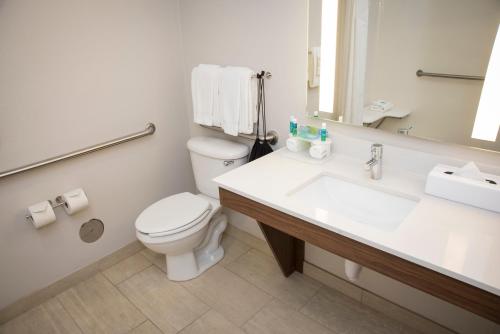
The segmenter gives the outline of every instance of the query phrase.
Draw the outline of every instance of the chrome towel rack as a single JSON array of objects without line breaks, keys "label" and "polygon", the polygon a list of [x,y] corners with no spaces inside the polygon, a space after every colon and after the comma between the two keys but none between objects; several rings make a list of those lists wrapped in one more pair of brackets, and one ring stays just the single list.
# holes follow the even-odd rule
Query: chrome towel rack
[{"label": "chrome towel rack", "polygon": [[20,173],[33,169],[57,162],[68,159],[77,157],[94,152],[130,141],[141,138],[146,136],[151,135],[156,131],[156,126],[152,123],[147,123],[145,130],[121,137],[117,138],[101,143],[60,155],[46,159],[22,166],[8,170],[0,172],[0,178],[1,178]]},{"label": "chrome towel rack", "polygon": [[[263,76],[267,79],[271,79],[272,77],[272,73],[268,71],[263,72]],[[253,78],[259,78],[260,74],[261,75],[260,73],[256,73],[251,76]]]},{"label": "chrome towel rack", "polygon": [[[261,135],[260,138],[262,140],[266,139],[271,145],[273,145],[277,143],[279,138],[277,132],[273,130],[270,130],[265,137]],[[256,138],[256,134],[248,134],[238,133],[238,137],[240,137],[249,140],[255,140]],[[220,127],[203,125],[199,124],[201,126],[208,129],[214,130],[220,132],[224,132],[224,130]]]},{"label": "chrome towel rack", "polygon": [[424,72],[424,71],[420,69],[416,71],[416,76],[419,77],[427,76],[428,77],[433,77],[450,78],[454,79],[473,80],[484,81],[484,77],[482,76],[461,75],[454,74],[436,73],[428,72]]}]

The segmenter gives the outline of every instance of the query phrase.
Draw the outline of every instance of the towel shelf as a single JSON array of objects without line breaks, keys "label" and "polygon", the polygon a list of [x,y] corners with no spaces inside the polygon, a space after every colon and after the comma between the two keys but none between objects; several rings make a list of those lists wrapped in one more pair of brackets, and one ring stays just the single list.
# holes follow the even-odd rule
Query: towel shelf
[{"label": "towel shelf", "polygon": [[[275,145],[278,141],[278,134],[275,130],[272,130],[268,131],[266,136],[260,136],[261,141],[262,140],[266,139],[271,145]],[[249,140],[255,140],[256,138],[256,134],[245,134],[239,133],[238,136],[239,137]],[[200,125],[201,126],[208,129],[214,130],[220,132],[225,132],[222,128],[214,126]]]},{"label": "towel shelf", "polygon": [[484,81],[484,77],[482,76],[461,75],[454,74],[436,73],[428,72],[424,72],[424,71],[420,69],[416,71],[416,76],[419,77],[425,76],[430,77],[450,78],[454,79],[473,80]]},{"label": "towel shelf", "polygon": [[50,164],[60,161],[80,156],[107,148],[113,146],[150,135],[154,133],[156,129],[155,125],[152,123],[148,123],[145,130],[138,132],[125,136],[114,139],[78,150],[46,159],[12,169],[0,172],[0,178],[6,177]]}]

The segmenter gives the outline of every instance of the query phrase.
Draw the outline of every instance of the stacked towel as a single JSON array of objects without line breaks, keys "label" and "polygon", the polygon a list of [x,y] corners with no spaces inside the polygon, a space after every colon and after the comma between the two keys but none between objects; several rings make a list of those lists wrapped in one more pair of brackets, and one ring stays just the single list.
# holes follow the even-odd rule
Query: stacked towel
[{"label": "stacked towel", "polygon": [[199,65],[193,69],[192,76],[192,89],[194,121],[199,124],[222,127],[225,133],[236,136],[240,133],[252,134],[254,130],[254,124],[257,118],[256,99],[256,84],[251,80],[253,71],[247,68],[241,67],[222,67],[215,65]]},{"label": "stacked towel", "polygon": [[192,70],[191,80],[192,90],[192,95],[194,118],[194,122],[199,124],[211,126],[221,126],[220,117],[218,117],[219,109],[219,99],[220,81],[222,68],[217,65],[212,65],[200,64]]},{"label": "stacked towel", "polygon": [[370,110],[375,111],[385,112],[390,110],[394,107],[393,103],[390,102],[385,100],[375,100],[377,101],[373,101],[371,105],[369,106]]},{"label": "stacked towel", "polygon": [[250,69],[241,67],[225,67],[222,72],[222,80],[220,94],[219,93],[221,112],[223,119],[222,126],[225,133],[236,136],[240,133],[253,133],[254,113],[255,105],[253,102],[251,77],[253,72]]}]

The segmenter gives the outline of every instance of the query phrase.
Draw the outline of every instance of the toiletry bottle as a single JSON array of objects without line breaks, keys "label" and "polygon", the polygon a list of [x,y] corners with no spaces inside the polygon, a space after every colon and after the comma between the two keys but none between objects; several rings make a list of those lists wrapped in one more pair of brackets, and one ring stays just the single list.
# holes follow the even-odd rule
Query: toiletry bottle
[{"label": "toiletry bottle", "polygon": [[322,125],[320,132],[321,141],[326,141],[327,135],[326,123],[323,122]]},{"label": "toiletry bottle", "polygon": [[290,135],[294,136],[293,135],[294,129],[294,116],[292,115],[291,117],[290,115],[289,131]]},{"label": "toiletry bottle", "polygon": [[292,134],[293,136],[297,136],[298,131],[298,127],[297,120],[294,116],[293,121],[293,129]]}]

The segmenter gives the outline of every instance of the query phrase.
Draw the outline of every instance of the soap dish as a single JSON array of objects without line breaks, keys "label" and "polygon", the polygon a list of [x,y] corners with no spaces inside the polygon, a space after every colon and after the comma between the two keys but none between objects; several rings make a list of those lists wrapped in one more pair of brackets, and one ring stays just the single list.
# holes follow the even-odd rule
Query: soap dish
[{"label": "soap dish", "polygon": [[493,211],[500,213],[500,177],[495,175],[483,173],[484,180],[479,180],[467,178],[455,174],[460,168],[439,164],[433,168],[427,177],[425,192],[431,195]]}]

